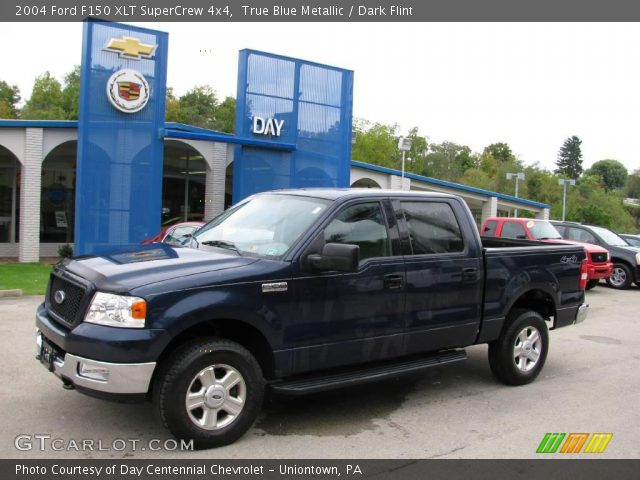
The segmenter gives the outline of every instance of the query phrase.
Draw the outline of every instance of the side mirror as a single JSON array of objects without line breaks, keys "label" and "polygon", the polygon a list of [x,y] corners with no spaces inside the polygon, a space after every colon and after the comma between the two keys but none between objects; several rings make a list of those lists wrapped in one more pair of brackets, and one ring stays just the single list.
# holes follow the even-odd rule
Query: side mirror
[{"label": "side mirror", "polygon": [[328,243],[324,245],[321,254],[313,254],[308,256],[308,262],[316,271],[329,271],[356,272],[358,268],[360,252],[360,246],[350,244]]}]

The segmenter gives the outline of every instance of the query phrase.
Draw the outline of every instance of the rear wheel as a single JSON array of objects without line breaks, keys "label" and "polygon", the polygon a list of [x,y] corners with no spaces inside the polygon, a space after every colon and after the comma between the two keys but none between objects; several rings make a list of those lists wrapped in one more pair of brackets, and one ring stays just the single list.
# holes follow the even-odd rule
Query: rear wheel
[{"label": "rear wheel", "polygon": [[508,317],[509,323],[496,341],[489,343],[489,362],[492,372],[497,379],[509,385],[522,385],[532,382],[538,375],[544,366],[548,350],[548,330],[544,319],[535,311],[519,309],[513,311]]},{"label": "rear wheel", "polygon": [[607,279],[607,284],[611,287],[617,289],[625,289],[629,288],[632,282],[632,275],[631,271],[628,266],[622,263],[616,263],[611,274]]},{"label": "rear wheel", "polygon": [[186,344],[167,360],[154,388],[154,400],[164,424],[177,438],[194,440],[194,447],[198,449],[227,445],[241,437],[253,424],[261,408],[264,392],[264,381],[260,367],[250,352],[237,343],[221,339],[212,339],[208,341],[194,341]]},{"label": "rear wheel", "polygon": [[599,280],[598,279],[588,280],[586,287],[586,290],[590,290],[594,288],[599,284]]}]

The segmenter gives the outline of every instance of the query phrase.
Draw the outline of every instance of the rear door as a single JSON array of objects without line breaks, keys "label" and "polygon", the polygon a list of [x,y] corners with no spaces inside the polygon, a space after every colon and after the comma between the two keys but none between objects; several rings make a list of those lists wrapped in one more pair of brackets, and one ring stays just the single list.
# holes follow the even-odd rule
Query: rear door
[{"label": "rear door", "polygon": [[482,253],[476,236],[465,237],[462,232],[473,232],[476,227],[470,222],[470,213],[457,200],[447,198],[423,200],[423,199],[394,199],[394,208],[401,212],[400,234],[404,244],[406,279],[406,312],[405,351],[409,354],[472,344],[475,340],[481,317],[483,276]]}]

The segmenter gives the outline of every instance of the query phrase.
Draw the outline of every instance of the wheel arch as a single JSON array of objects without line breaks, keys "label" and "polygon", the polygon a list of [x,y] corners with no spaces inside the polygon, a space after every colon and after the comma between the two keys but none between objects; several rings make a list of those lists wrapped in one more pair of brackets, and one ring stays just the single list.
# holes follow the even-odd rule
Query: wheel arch
[{"label": "wheel arch", "polygon": [[227,318],[225,319],[211,319],[190,326],[184,329],[171,340],[162,352],[157,361],[157,365],[150,383],[150,394],[156,379],[160,375],[166,362],[178,348],[190,341],[209,337],[223,338],[237,343],[245,348],[253,355],[260,366],[264,379],[272,379],[275,375],[275,360],[272,348],[264,334],[254,326],[241,320]]}]

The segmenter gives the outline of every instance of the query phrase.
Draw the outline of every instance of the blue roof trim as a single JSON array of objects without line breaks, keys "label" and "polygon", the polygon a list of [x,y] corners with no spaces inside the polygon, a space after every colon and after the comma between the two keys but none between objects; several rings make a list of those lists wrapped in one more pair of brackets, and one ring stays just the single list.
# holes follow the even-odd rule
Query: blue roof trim
[{"label": "blue roof trim", "polygon": [[[509,201],[539,208],[551,208],[546,204],[486,190],[480,188],[472,187],[456,183],[424,176],[412,173],[405,172],[405,177],[424,182],[445,187],[477,194],[494,197]],[[401,176],[401,171],[362,162],[356,160],[352,160],[350,165],[357,167],[391,175]]]},{"label": "blue roof trim", "polygon": [[251,138],[244,138],[233,135],[226,134],[204,129],[201,131],[185,131],[181,130],[168,128],[164,130],[164,137],[169,138],[187,139],[196,140],[214,141],[226,143],[237,144],[245,146],[258,147],[276,150],[287,151],[292,151],[296,150],[296,145],[288,143],[279,143],[262,140],[258,140]]},{"label": "blue roof trim", "polygon": [[234,135],[225,132],[221,132],[213,130],[187,124],[176,122],[165,122],[165,128],[167,129],[176,130],[195,133],[214,134],[224,135],[230,137]]},{"label": "blue roof trim", "polygon": [[7,119],[0,119],[0,127],[17,128],[77,128],[79,122],[75,120],[29,120]]}]

